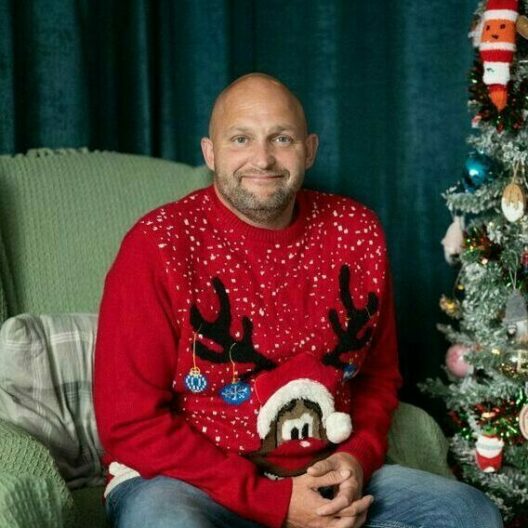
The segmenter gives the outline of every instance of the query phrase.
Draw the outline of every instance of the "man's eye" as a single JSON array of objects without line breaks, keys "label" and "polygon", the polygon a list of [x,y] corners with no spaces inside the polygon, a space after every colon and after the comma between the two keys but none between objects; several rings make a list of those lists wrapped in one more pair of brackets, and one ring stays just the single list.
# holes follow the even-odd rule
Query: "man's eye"
[{"label": "man's eye", "polygon": [[293,140],[290,136],[284,135],[280,135],[275,138],[275,141],[280,144],[289,144],[293,142]]},{"label": "man's eye", "polygon": [[232,139],[233,144],[234,143],[240,145],[246,144],[248,140],[248,138],[244,136],[238,136]]}]

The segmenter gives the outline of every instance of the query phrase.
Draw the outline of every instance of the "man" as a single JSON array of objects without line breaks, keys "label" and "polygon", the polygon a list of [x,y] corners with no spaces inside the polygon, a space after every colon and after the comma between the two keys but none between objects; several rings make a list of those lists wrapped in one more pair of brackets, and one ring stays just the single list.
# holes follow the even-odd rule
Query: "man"
[{"label": "man", "polygon": [[391,415],[397,404],[398,373],[392,299],[383,234],[375,214],[351,199],[301,190],[305,170],[313,166],[319,138],[308,132],[302,105],[283,84],[265,74],[251,74],[238,79],[219,95],[212,111],[209,136],[201,141],[205,161],[214,174],[214,185],[145,215],[128,233],[107,279],[101,310],[95,369],[95,401],[97,420],[111,477],[106,492],[107,510],[116,527],[247,527],[264,526],[357,528],[365,524],[375,527],[486,528],[502,526],[497,510],[480,493],[463,484],[396,466],[382,467]]}]

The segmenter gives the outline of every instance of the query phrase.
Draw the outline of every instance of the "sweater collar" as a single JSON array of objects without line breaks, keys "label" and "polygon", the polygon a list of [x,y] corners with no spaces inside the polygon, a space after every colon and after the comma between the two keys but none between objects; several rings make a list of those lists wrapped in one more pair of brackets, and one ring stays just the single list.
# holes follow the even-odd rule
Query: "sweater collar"
[{"label": "sweater collar", "polygon": [[307,209],[307,198],[305,192],[302,190],[297,193],[294,212],[294,218],[291,224],[285,228],[276,230],[252,226],[242,220],[223,204],[218,197],[214,189],[213,184],[205,189],[205,197],[211,204],[211,221],[223,229],[226,236],[231,235],[239,239],[243,237],[246,239],[267,244],[287,244],[299,238],[302,234],[306,225]]}]

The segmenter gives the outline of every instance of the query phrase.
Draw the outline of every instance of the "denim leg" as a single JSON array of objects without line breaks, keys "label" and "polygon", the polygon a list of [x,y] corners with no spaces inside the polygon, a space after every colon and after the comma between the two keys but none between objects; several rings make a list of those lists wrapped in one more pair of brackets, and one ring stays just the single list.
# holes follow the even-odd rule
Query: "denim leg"
[{"label": "denim leg", "polygon": [[373,475],[365,491],[374,496],[374,502],[370,508],[365,528],[502,528],[503,524],[497,508],[484,494],[472,487],[460,482],[417,470],[411,469],[396,465],[385,465]]},{"label": "denim leg", "polygon": [[114,488],[107,497],[106,504],[107,515],[115,528],[259,528],[257,524],[240,517],[213,501],[207,494],[195,487],[175,479],[160,476],[152,479],[143,479],[138,477],[125,481]]}]

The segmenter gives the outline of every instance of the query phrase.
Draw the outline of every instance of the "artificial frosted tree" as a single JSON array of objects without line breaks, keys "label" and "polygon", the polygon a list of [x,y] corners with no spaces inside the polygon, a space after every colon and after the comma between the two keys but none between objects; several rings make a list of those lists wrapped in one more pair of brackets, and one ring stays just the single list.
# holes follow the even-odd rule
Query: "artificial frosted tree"
[{"label": "artificial frosted tree", "polygon": [[453,220],[443,240],[446,259],[459,270],[453,289],[441,297],[440,306],[452,321],[438,326],[451,344],[446,353],[446,379],[427,380],[422,388],[432,395],[444,399],[453,425],[451,451],[454,470],[459,478],[483,490],[499,507],[507,524],[512,527],[528,527],[528,215],[526,200],[528,184],[528,0],[486,0],[478,5],[470,34],[475,48],[475,60],[470,75],[469,104],[473,130],[468,140],[469,150],[461,180],[445,192],[444,197]]}]

